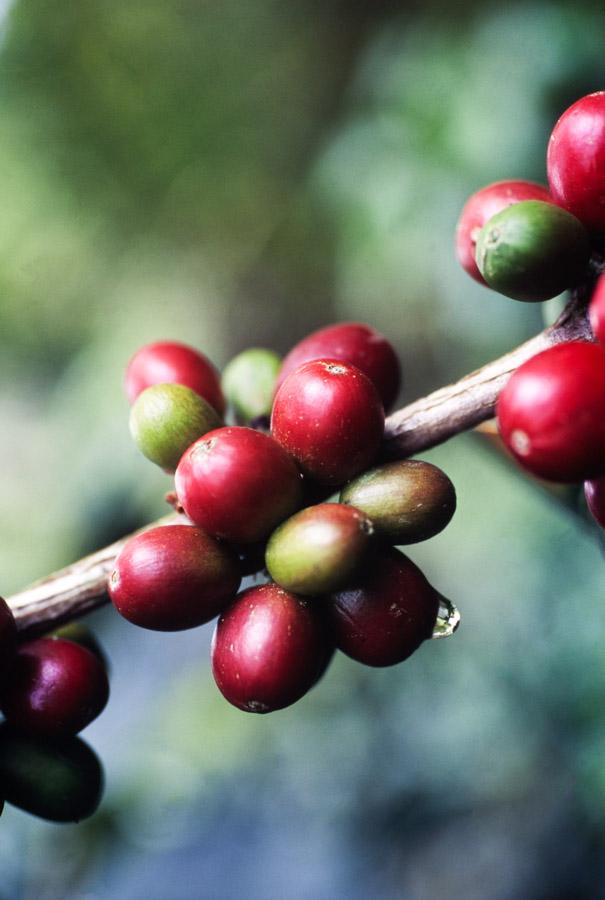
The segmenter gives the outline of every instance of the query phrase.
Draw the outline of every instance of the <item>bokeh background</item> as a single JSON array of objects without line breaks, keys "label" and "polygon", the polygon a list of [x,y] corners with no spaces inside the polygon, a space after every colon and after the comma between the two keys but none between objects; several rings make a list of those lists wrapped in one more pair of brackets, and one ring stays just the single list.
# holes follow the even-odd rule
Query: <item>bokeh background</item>
[{"label": "bokeh background", "polygon": [[[605,87],[603,3],[398,3],[381,0],[224,0],[214,3],[183,0],[84,0],[80,3],[2,0],[0,54],[0,590],[5,595],[163,513],[169,480],[137,454],[129,439],[121,381],[126,361],[138,346],[153,339],[176,338],[195,344],[221,366],[246,345],[267,345],[283,353],[308,331],[338,319],[364,319],[385,332],[401,352],[405,373],[404,400],[411,400],[505,351],[542,327],[542,310],[486,292],[458,269],[453,252],[454,225],[467,194],[492,180],[515,177],[545,180],[545,142],[558,115],[581,94]],[[402,667],[372,671],[338,656],[324,681],[294,708],[266,717],[246,715],[228,706],[214,687],[207,658],[212,627],[172,636],[136,630],[107,608],[90,618],[112,661],[112,697],[106,713],[84,733],[106,766],[106,792],[99,812],[79,826],[54,826],[7,806],[0,822],[0,897],[4,900],[198,900],[341,900],[580,900],[605,896],[605,629],[602,556],[598,537],[579,511],[558,502],[503,461],[476,435],[463,435],[425,456],[444,468],[458,487],[459,512],[445,533],[409,552],[436,586],[461,606],[464,624],[454,639],[425,646]]]}]

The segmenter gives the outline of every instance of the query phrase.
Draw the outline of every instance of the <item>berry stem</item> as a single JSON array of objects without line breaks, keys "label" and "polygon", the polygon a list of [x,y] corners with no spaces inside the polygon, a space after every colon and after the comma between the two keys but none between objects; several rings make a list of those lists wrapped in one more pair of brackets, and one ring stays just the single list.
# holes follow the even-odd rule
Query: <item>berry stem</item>
[{"label": "berry stem", "polygon": [[[404,458],[435,446],[458,434],[471,429],[493,416],[497,397],[508,379],[518,366],[547,347],[564,341],[593,339],[587,319],[586,306],[592,287],[588,285],[575,291],[570,302],[555,324],[507,354],[451,384],[398,410],[387,418],[383,448],[384,456],[391,459]],[[38,581],[8,598],[21,637],[29,638],[49,631],[64,623],[80,617],[107,602],[106,583],[117,555],[130,535]],[[141,529],[186,521],[183,516],[173,513]]]},{"label": "berry stem", "polygon": [[511,351],[450,385],[441,388],[391,414],[386,420],[383,450],[385,456],[391,459],[404,458],[440,444],[459,433],[469,430],[493,416],[498,395],[511,375],[521,364],[548,347],[565,341],[593,340],[586,314],[586,290],[576,293],[555,324]]}]

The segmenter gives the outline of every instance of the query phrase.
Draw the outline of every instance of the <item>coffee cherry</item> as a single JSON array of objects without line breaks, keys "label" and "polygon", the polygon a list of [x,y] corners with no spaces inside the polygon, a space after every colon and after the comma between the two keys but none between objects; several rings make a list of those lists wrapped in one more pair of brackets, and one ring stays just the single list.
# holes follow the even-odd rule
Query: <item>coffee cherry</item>
[{"label": "coffee cherry", "polygon": [[375,557],[371,567],[356,586],[330,595],[328,608],[337,648],[352,658],[366,665],[378,667],[393,665],[406,659],[427,639],[431,637],[439,609],[440,595],[434,590],[418,567],[399,551],[390,548]]},{"label": "coffee cherry", "polygon": [[605,275],[601,275],[597,281],[592,294],[589,309],[589,320],[594,336],[600,343],[605,344]]},{"label": "coffee cherry", "polygon": [[555,126],[549,141],[547,157],[547,170],[551,193],[555,201],[575,215],[590,231],[605,232],[605,92],[601,91],[586,96],[577,101],[562,114]]},{"label": "coffee cherry", "polygon": [[350,506],[333,503],[325,503],[302,510],[280,525],[271,536],[267,545],[266,566],[273,580],[285,589],[304,596],[311,596],[335,590],[347,584],[363,564],[369,551],[374,530],[372,523],[366,515]]},{"label": "coffee cherry", "polygon": [[78,822],[92,815],[98,807],[103,793],[103,771],[97,756],[85,742],[78,738],[72,737],[59,741],[45,742],[22,735],[3,722],[0,726],[0,793],[11,804],[31,814],[52,822]]},{"label": "coffee cherry", "polygon": [[182,384],[157,384],[145,389],[137,398],[131,409],[129,424],[131,434],[135,443],[144,456],[168,472],[174,472],[183,453],[195,440],[222,424],[219,416],[211,405],[192,389]]},{"label": "coffee cherry", "polygon": [[324,485],[339,485],[353,477],[372,463],[378,452],[384,431],[384,411],[378,394],[373,384],[360,370],[349,364],[332,360],[314,360],[304,364],[290,374],[279,388],[274,401],[271,423],[273,436],[297,462],[304,474]]},{"label": "coffee cherry", "polygon": [[13,661],[10,678],[5,681],[0,691],[0,708],[11,725],[35,737],[59,738],[76,734],[97,717],[106,705],[109,689],[106,673],[98,658],[84,647],[63,639],[42,638],[20,645]]},{"label": "coffee cherry", "polygon": [[378,535],[394,544],[410,544],[426,540],[442,531],[450,521],[456,509],[456,496],[453,484],[441,469],[429,463],[417,460],[404,460],[386,464],[363,473],[343,488],[339,497],[342,503],[349,504],[366,513],[370,518]]},{"label": "coffee cherry", "polygon": [[526,200],[538,200],[552,203],[553,201],[547,189],[541,185],[529,181],[519,180],[508,180],[491,184],[474,193],[466,203],[459,218],[456,231],[456,249],[459,262],[468,274],[480,283],[486,285],[486,281],[481,274],[475,262],[477,237],[488,220],[501,211],[511,205]]},{"label": "coffee cherry", "polygon": [[191,446],[182,457],[175,475],[175,481],[178,500],[191,520],[212,535],[236,543],[255,543],[267,537],[279,523],[289,516],[299,507],[302,495],[302,480],[294,462],[272,437],[245,427],[225,427],[211,432]]},{"label": "coffee cherry", "polygon": [[321,329],[309,335],[296,345],[285,357],[278,379],[279,388],[289,374],[306,362],[317,359],[328,359],[341,361],[354,366],[360,370],[372,381],[380,396],[385,410],[390,410],[399,392],[401,377],[400,363],[392,344],[379,332],[370,326],[362,323],[348,322],[335,324]]},{"label": "coffee cherry", "polygon": [[499,398],[497,405],[498,426],[504,443],[522,466],[539,477],[558,482],[578,482],[601,474],[605,469],[605,350],[599,345],[579,341],[558,344],[538,354],[520,366],[510,378]]},{"label": "coffee cherry", "polygon": [[199,626],[211,620],[235,597],[241,580],[239,563],[235,553],[198,528],[186,525],[168,525],[150,529],[128,540],[117,557],[108,585],[110,599],[120,614],[132,623],[148,629],[163,631],[175,631]]},{"label": "coffee cherry", "polygon": [[146,345],[136,352],[128,364],[125,376],[125,387],[128,398],[131,405],[145,388],[162,383],[177,383],[189,387],[201,396],[222,416],[225,410],[225,403],[220,384],[220,378],[215,368],[208,358],[193,348],[178,342],[163,341]]},{"label": "coffee cherry", "polygon": [[476,260],[478,267],[489,286],[503,295],[525,302],[540,302],[551,298],[580,282],[589,261],[591,248],[587,232],[579,220],[561,208],[545,202],[530,200],[507,207],[488,221],[477,237]]},{"label": "coffee cherry", "polygon": [[601,527],[605,528],[605,475],[598,478],[589,480],[584,483],[584,489],[586,501],[590,512],[595,520]]},{"label": "coffee cherry", "polygon": [[262,418],[270,416],[277,378],[281,365],[281,358],[270,349],[252,348],[242,352],[232,359],[223,372],[222,387],[224,394],[234,411],[238,421],[244,424],[250,424]]},{"label": "coffee cherry", "polygon": [[233,604],[220,616],[214,633],[212,645],[212,665],[214,677],[219,688],[228,701],[244,711],[264,713],[287,707],[302,697],[316,682],[323,673],[333,645],[329,639],[320,611],[309,601],[286,591],[274,584],[265,584],[243,591]]}]

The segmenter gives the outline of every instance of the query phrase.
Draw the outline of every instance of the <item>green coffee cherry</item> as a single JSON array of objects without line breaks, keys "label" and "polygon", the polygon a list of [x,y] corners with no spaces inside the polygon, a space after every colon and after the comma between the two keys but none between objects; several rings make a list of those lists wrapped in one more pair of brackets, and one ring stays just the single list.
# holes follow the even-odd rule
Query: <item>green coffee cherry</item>
[{"label": "green coffee cherry", "polygon": [[167,383],[154,385],[146,389],[140,394],[132,407],[129,422],[131,434],[138,448],[145,456],[168,472],[174,472],[183,453],[198,438],[221,425],[221,419],[212,406],[193,390],[183,385]]},{"label": "green coffee cherry", "polygon": [[275,582],[285,589],[304,596],[310,596],[340,589],[348,583],[364,563],[371,545],[374,528],[367,516],[353,507],[335,503],[325,503],[302,510],[280,525],[270,538],[267,547],[265,560],[267,569]]},{"label": "green coffee cherry", "polygon": [[0,794],[8,802],[32,814],[53,822],[77,822],[93,814],[98,806],[103,792],[103,771],[97,756],[85,742],[78,738],[72,738],[59,742],[45,743],[21,735],[4,723],[0,727]]},{"label": "green coffee cherry", "polygon": [[222,381],[222,390],[233,409],[239,422],[248,424],[262,417],[270,415],[277,377],[281,364],[281,358],[271,350],[260,348],[252,348],[242,352],[232,359],[223,372]]},{"label": "green coffee cherry", "polygon": [[443,530],[453,516],[456,506],[456,496],[453,484],[444,472],[432,463],[416,460],[405,460],[390,463],[369,470],[345,486],[341,492],[340,499],[342,503],[349,504],[364,512],[371,519],[377,535],[396,545],[416,543],[428,539]]},{"label": "green coffee cherry", "polygon": [[578,283],[582,278],[591,254],[591,246],[587,231],[579,220],[565,210],[544,201],[528,200],[509,206],[491,218],[479,233],[476,245],[476,260],[478,268],[489,286],[503,295],[525,302],[537,302],[549,299]]}]

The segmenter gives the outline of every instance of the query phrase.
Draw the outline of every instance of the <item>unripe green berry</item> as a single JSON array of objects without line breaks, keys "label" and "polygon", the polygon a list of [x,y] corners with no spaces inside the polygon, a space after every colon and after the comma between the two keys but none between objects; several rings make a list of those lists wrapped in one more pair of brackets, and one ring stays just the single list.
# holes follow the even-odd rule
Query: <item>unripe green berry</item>
[{"label": "unripe green berry", "polygon": [[591,254],[591,247],[588,233],[580,221],[568,212],[555,205],[541,201],[529,200],[512,205],[495,215],[485,224],[478,237],[476,247],[476,260],[478,267],[489,286],[503,295],[525,302],[537,302],[549,299],[578,283],[582,278]]},{"label": "unripe green berry", "polygon": [[300,511],[279,526],[268,541],[265,560],[267,569],[275,582],[288,591],[305,596],[310,596],[336,590],[348,584],[363,564],[369,551],[374,530],[372,523],[365,514],[352,507],[334,503],[324,503]]},{"label": "unripe green berry", "polygon": [[97,756],[86,743],[78,738],[70,738],[59,741],[47,742],[25,736],[3,722],[0,726],[0,793],[7,801],[31,814],[53,822],[77,822],[92,815],[99,805],[103,790],[103,771]]},{"label": "unripe green berry", "polygon": [[146,389],[140,394],[132,407],[129,422],[131,434],[138,448],[145,456],[168,472],[174,472],[184,451],[200,437],[221,425],[221,419],[212,406],[193,390],[183,385],[166,383],[154,385]]},{"label": "unripe green berry", "polygon": [[223,372],[221,385],[223,392],[234,411],[238,421],[243,424],[248,424],[262,417],[270,415],[277,378],[281,365],[281,359],[275,352],[262,348],[251,348],[240,353],[230,361]]},{"label": "unripe green berry", "polygon": [[369,470],[345,486],[340,495],[340,501],[363,511],[372,521],[376,534],[394,544],[411,544],[428,539],[443,530],[453,516],[456,506],[456,496],[453,484],[444,472],[433,464],[418,460],[405,460],[392,462]]}]

